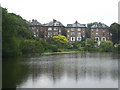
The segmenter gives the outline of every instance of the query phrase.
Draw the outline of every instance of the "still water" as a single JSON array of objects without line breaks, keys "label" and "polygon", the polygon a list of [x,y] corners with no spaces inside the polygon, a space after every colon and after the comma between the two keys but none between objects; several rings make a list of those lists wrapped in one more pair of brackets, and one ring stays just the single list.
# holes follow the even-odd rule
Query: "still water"
[{"label": "still water", "polygon": [[3,59],[3,88],[118,88],[118,55],[111,53],[91,53],[83,52],[81,53],[74,53],[66,54],[54,55],[31,57],[17,58],[7,59]]}]

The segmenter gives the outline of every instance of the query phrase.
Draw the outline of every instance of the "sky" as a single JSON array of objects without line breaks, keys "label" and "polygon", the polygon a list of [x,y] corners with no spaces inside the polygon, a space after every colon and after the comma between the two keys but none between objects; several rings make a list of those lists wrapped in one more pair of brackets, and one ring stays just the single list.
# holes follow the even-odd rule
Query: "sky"
[{"label": "sky", "polygon": [[106,24],[109,26],[113,23],[115,22],[118,23],[118,3],[120,0],[1,0],[0,3],[3,8],[7,8],[8,10],[8,12],[17,14],[18,15],[19,15],[28,21],[34,19],[38,20],[40,23],[45,24],[43,23],[48,23],[54,19],[58,20],[59,21],[66,26],[67,24],[71,24],[75,22],[77,20],[79,23],[84,24],[90,23],[93,22],[101,22]]}]

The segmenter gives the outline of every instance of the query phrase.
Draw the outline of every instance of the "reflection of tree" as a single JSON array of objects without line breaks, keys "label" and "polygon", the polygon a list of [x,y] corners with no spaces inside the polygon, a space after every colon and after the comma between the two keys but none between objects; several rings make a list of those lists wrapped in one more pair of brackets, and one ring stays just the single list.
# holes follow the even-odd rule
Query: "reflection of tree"
[{"label": "reflection of tree", "polygon": [[[32,58],[34,59],[28,58],[27,62],[25,58],[25,61],[24,61],[20,59],[11,59],[3,62],[3,87],[15,87],[23,82],[25,82],[25,80],[27,80],[28,75],[32,77],[33,82],[36,82],[40,77],[44,76],[48,78],[55,83],[61,80],[63,78],[61,77],[67,76],[68,79],[72,79],[76,81],[76,82],[80,80],[80,79],[84,79],[88,78],[93,79],[102,80],[108,77],[112,78],[114,80],[118,79],[118,77],[117,72],[118,74],[117,65],[117,60],[110,60],[112,58],[111,54],[104,55],[96,53],[96,56],[92,54],[88,53],[87,54],[83,53],[81,54],[78,53],[74,54],[56,55],[46,56],[42,56],[39,58]],[[106,58],[109,60],[105,60]],[[27,63],[27,64],[24,63],[28,62]],[[110,57],[108,58],[106,57]]]},{"label": "reflection of tree", "polygon": [[[39,75],[34,78],[40,77],[40,74],[43,74],[49,77],[51,77],[51,78],[55,83],[58,79],[59,80],[65,75],[66,75],[70,78],[72,79],[74,78],[77,82],[80,79],[86,79],[84,78],[88,77],[92,79],[99,79],[97,80],[105,79],[107,77],[111,77],[113,79],[117,79],[117,70],[118,72],[117,68],[109,65],[110,66],[106,66],[106,63],[109,63],[110,64],[114,62],[112,61],[113,62],[109,61],[103,61],[105,57],[105,56],[109,57],[111,56],[108,56],[112,54],[103,55],[99,53],[96,54],[97,56],[88,53],[85,56],[85,53],[79,54],[75,53],[77,54],[69,54],[66,56],[65,54],[65,57],[55,56],[50,58],[48,55],[47,59],[43,59],[43,60],[39,62],[33,66],[37,68],[33,68],[38,70],[34,70],[32,71],[38,74],[36,75]],[[87,58],[88,56],[90,59],[90,60]],[[97,58],[99,58],[100,56],[101,60]],[[64,58],[65,58],[65,60],[61,60]],[[94,59],[95,56],[95,60],[91,60]],[[66,58],[67,56],[67,60]]]},{"label": "reflection of tree", "polygon": [[29,72],[28,66],[24,64],[21,64],[21,62],[22,62],[20,58],[19,59],[17,58],[13,58],[11,59],[6,59],[8,60],[4,59],[3,58],[2,69],[2,87],[5,88],[16,88],[16,86],[23,82],[27,79]]}]

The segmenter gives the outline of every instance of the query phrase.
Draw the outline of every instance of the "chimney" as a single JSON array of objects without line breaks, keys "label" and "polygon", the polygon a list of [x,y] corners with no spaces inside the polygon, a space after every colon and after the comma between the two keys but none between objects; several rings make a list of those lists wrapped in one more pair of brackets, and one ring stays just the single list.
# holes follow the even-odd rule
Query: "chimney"
[{"label": "chimney", "polygon": [[76,21],[75,23],[77,24],[79,22]]},{"label": "chimney", "polygon": [[32,22],[34,22],[34,19],[32,19]]},{"label": "chimney", "polygon": [[54,23],[58,20],[53,19],[53,23]]}]

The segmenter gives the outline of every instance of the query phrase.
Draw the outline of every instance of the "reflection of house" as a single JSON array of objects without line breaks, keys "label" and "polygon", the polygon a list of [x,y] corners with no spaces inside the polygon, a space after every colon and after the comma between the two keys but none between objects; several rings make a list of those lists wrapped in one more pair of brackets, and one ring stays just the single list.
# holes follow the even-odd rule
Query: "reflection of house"
[{"label": "reflection of house", "polygon": [[103,41],[110,40],[110,36],[109,27],[106,25],[102,23],[95,23],[95,24],[91,26],[91,39],[96,39],[96,41]]},{"label": "reflection of house", "polygon": [[81,24],[76,21],[75,23],[71,24],[67,24],[67,28],[66,26],[67,32],[67,39],[70,41],[81,41],[83,37],[84,39],[85,37],[85,33],[86,25],[85,24]]},{"label": "reflection of house", "polygon": [[46,38],[47,38],[59,35],[67,35],[65,33],[65,29],[64,25],[60,22],[56,20],[52,19],[54,20],[50,22],[44,26],[45,30],[45,35],[44,33],[45,37]]}]

